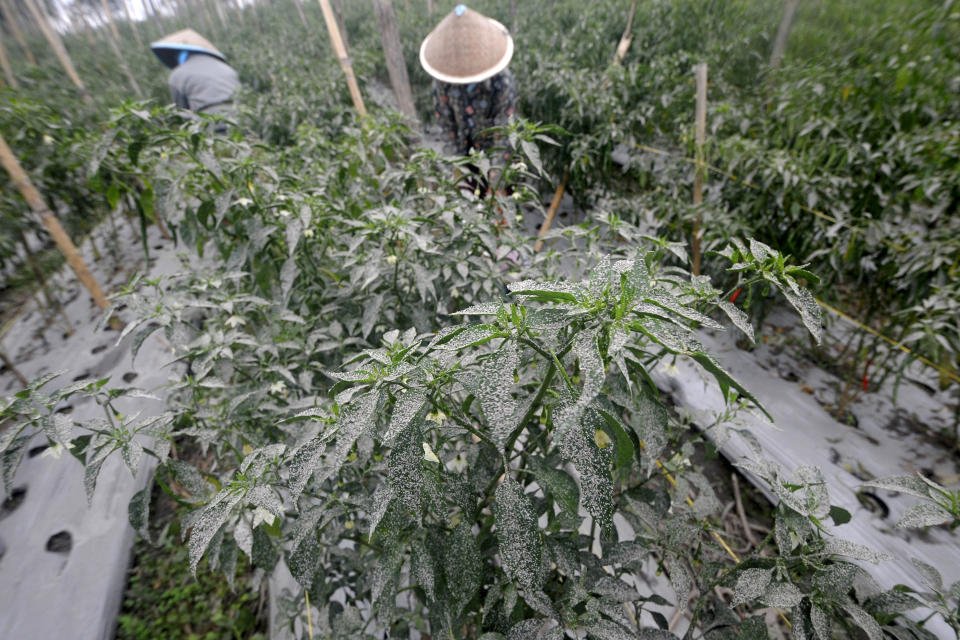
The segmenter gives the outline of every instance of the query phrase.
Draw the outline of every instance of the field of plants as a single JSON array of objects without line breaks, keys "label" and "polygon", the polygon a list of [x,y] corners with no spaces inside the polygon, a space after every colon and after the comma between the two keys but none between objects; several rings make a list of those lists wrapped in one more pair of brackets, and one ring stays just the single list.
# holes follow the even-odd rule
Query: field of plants
[{"label": "field of plants", "polygon": [[[47,206],[84,254],[136,273],[108,290],[111,308],[72,315],[77,295],[56,275],[68,269],[19,180],[0,172],[0,573],[4,562],[3,520],[17,508],[18,469],[31,461],[39,439],[61,463],[82,466],[82,484],[91,503],[114,465],[153,474],[127,508],[138,541],[115,638],[476,638],[483,639],[960,638],[960,561],[908,559],[909,573],[883,585],[871,576],[884,553],[844,538],[852,528],[878,526],[830,498],[829,455],[781,464],[769,457],[744,418],[771,418],[774,411],[751,387],[730,374],[713,340],[717,332],[736,333],[736,350],[764,357],[773,346],[825,373],[834,386],[821,402],[836,428],[858,428],[850,407],[927,397],[937,416],[899,435],[936,449],[938,465],[856,473],[858,500],[909,496],[909,509],[888,526],[890,536],[935,543],[960,528],[960,6],[954,0],[801,0],[782,61],[770,61],[771,47],[789,0],[477,0],[469,5],[511,28],[520,113],[502,132],[509,156],[491,196],[465,187],[468,164],[488,168],[492,158],[436,152],[430,77],[418,65],[418,44],[453,4],[426,0],[392,0],[420,124],[394,109],[375,7],[391,0],[332,2],[369,115],[354,108],[318,2],[302,0],[0,1],[0,135]],[[192,26],[215,42],[241,77],[235,115],[217,135],[212,122],[168,106],[167,72],[146,44],[176,29]],[[168,350],[170,383],[141,389],[136,380],[77,375],[69,362],[31,381],[16,368],[47,348],[45,335],[105,337],[126,363],[158,338]],[[707,425],[662,381],[690,363],[725,407]],[[697,144],[694,64],[708,68],[706,144]],[[46,15],[60,33],[83,88],[72,82],[35,18]],[[534,250],[538,228],[559,184],[568,213]],[[29,315],[42,346],[4,338]],[[163,411],[153,415],[135,408],[140,398],[162,398]],[[736,439],[749,455],[727,461],[719,453]],[[82,399],[100,411],[81,420],[69,407]],[[703,201],[694,204],[695,182],[703,182]]]}]

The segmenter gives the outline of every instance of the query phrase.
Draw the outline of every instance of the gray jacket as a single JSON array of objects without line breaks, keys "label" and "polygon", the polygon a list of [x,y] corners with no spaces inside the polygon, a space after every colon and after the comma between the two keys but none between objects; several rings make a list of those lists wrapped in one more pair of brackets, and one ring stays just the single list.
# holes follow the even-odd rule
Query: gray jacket
[{"label": "gray jacket", "polygon": [[227,64],[214,56],[194,53],[182,64],[177,66],[170,74],[169,85],[172,97],[177,107],[188,109],[194,112],[216,113],[230,110],[234,92],[239,86],[239,78],[235,70]]}]

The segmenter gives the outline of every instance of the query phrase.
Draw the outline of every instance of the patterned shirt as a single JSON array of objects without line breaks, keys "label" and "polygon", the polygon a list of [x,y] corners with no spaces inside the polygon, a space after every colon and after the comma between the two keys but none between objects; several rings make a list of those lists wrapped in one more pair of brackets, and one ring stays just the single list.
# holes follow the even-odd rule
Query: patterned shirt
[{"label": "patterned shirt", "polygon": [[486,129],[498,126],[505,126],[515,110],[516,94],[513,77],[509,70],[505,70],[483,82],[463,85],[434,81],[434,93],[436,117],[448,138],[448,148],[450,152],[468,156],[470,149],[488,150],[496,143],[498,135],[480,135]]}]

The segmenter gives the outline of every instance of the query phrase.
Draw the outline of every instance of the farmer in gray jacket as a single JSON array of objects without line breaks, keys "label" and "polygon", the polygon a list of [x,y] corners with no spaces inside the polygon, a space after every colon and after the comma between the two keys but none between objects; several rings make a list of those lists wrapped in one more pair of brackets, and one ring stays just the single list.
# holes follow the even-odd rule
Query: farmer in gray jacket
[{"label": "farmer in gray jacket", "polygon": [[219,114],[229,114],[232,110],[233,96],[240,83],[236,71],[226,63],[224,55],[202,36],[192,29],[185,29],[169,35],[151,44],[151,49],[164,64],[172,69],[169,80],[170,91],[176,106],[196,113]]}]

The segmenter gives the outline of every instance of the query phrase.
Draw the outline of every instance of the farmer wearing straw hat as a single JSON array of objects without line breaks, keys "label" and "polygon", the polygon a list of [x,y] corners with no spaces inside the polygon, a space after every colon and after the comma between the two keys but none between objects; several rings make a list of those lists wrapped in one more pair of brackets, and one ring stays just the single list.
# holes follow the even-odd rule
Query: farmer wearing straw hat
[{"label": "farmer wearing straw hat", "polygon": [[467,155],[473,150],[489,150],[497,141],[496,135],[482,133],[485,129],[506,125],[515,110],[516,92],[512,75],[507,68],[514,51],[514,43],[507,29],[500,23],[468,8],[461,4],[442,20],[424,40],[420,49],[420,62],[426,72],[434,78],[434,95],[437,118],[447,138],[447,151]]},{"label": "farmer wearing straw hat", "polygon": [[234,93],[239,86],[238,73],[225,62],[225,56],[206,39],[194,30],[186,29],[171,34],[151,44],[151,49],[166,66],[172,69],[169,80],[169,87],[176,106],[197,113],[213,113],[226,114],[231,112]]}]

